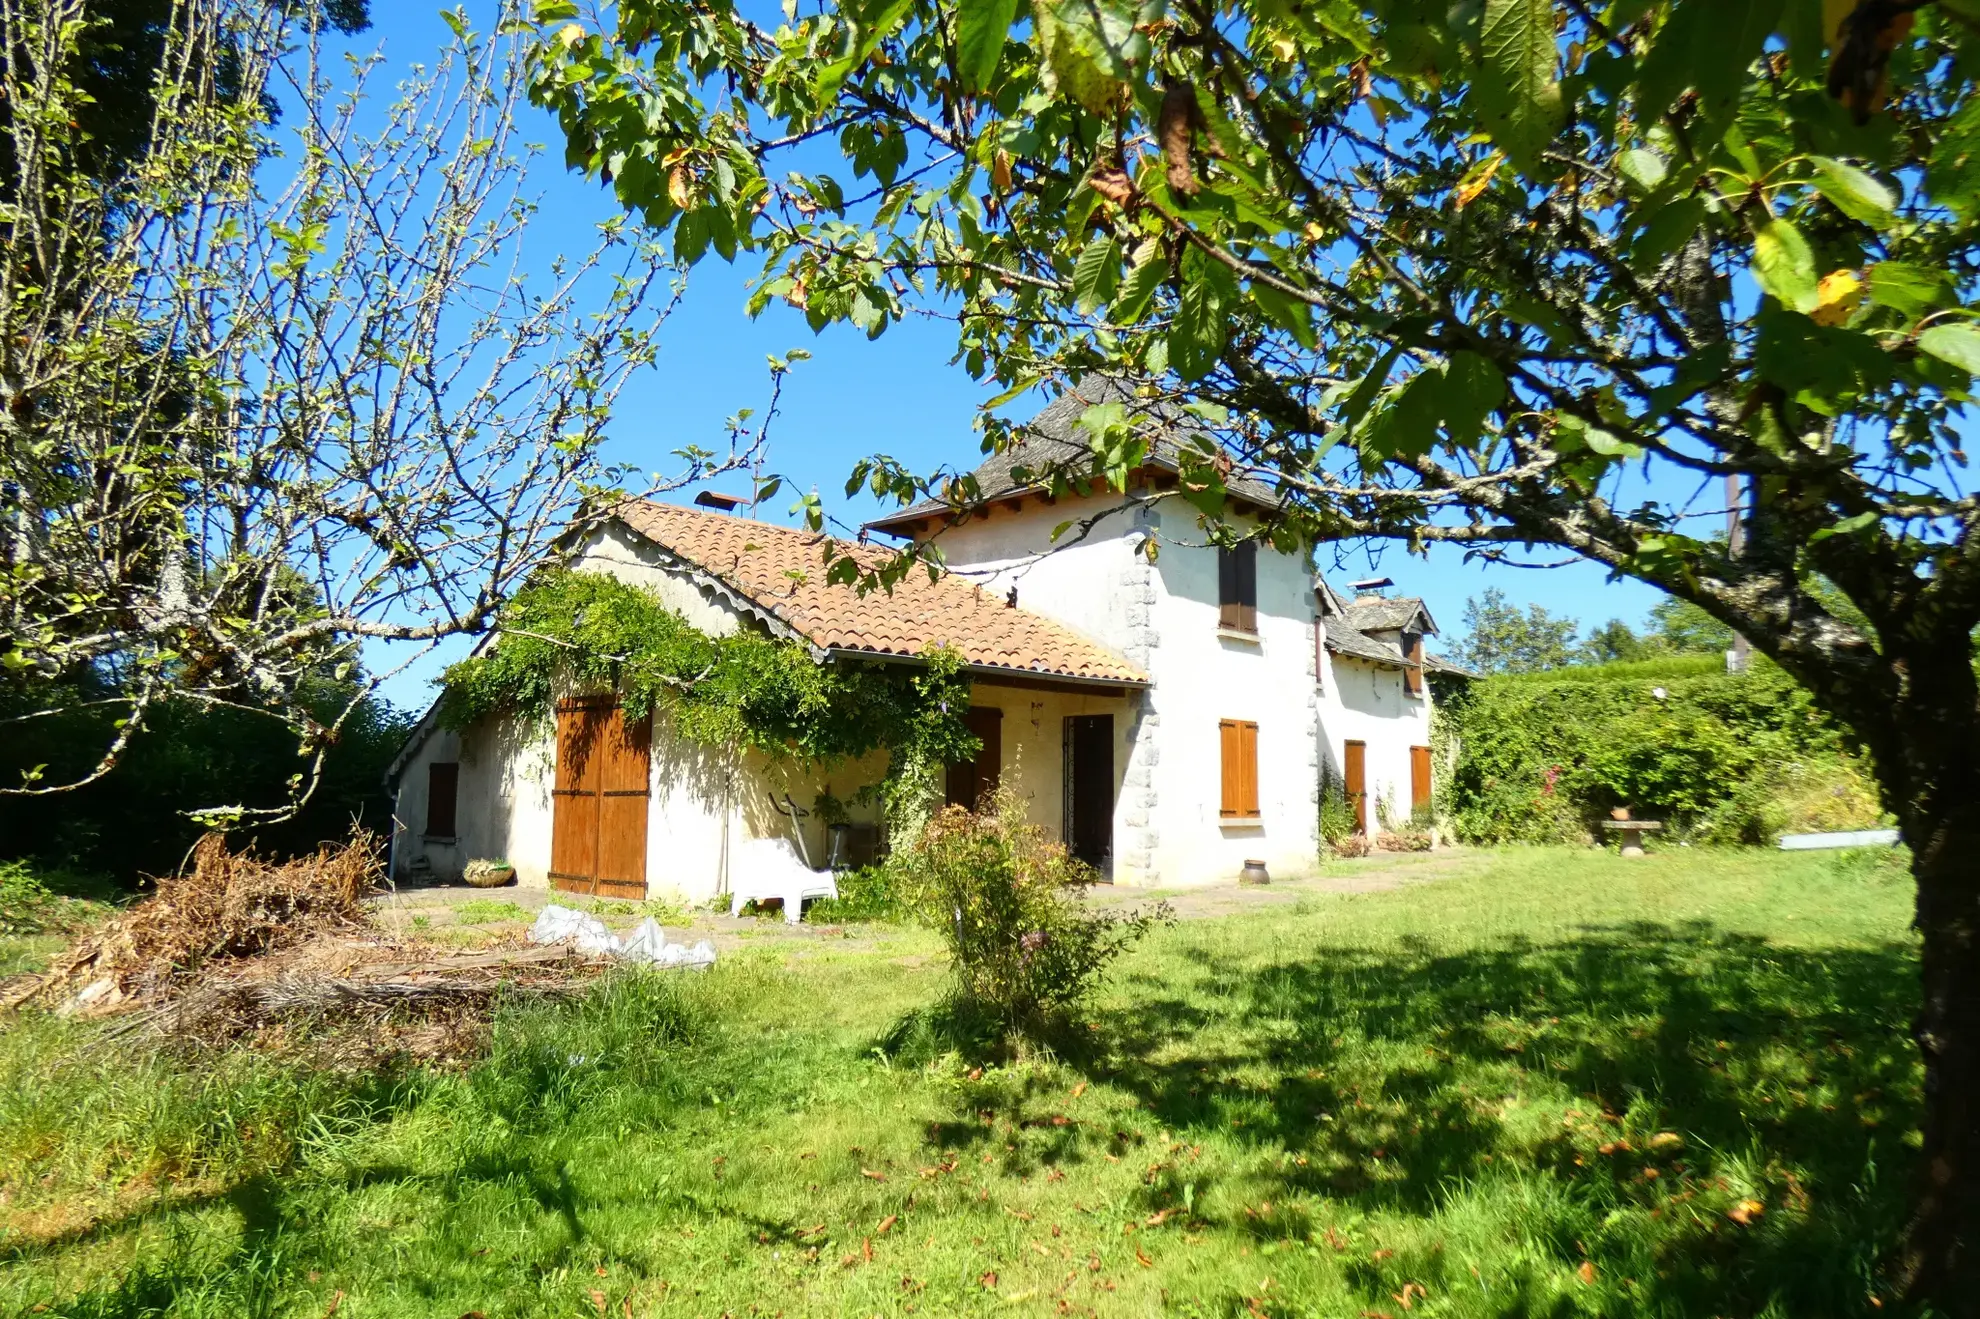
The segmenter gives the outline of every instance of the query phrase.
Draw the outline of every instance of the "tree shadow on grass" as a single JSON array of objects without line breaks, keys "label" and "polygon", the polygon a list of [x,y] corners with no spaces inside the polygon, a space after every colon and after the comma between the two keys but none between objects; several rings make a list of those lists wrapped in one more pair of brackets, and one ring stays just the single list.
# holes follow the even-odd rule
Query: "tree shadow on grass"
[{"label": "tree shadow on grass", "polygon": [[[1212,1131],[1270,1156],[1249,1161],[1245,1191],[1259,1202],[1322,1196],[1357,1211],[1431,1217],[1522,1178],[1550,1181],[1565,1215],[1554,1236],[1567,1269],[1585,1248],[1599,1278],[1633,1278],[1632,1307],[1674,1314],[1854,1312],[1903,1221],[1919,1075],[1907,1028],[1918,997],[1914,955],[1905,947],[1805,950],[1695,924],[1594,929],[1571,941],[1449,953],[1409,940],[1399,949],[1326,949],[1268,964],[1233,964],[1193,949],[1185,977],[1142,978],[1101,1021],[1111,1054],[1087,1074],[1126,1090],[1180,1139]],[[1743,1225],[1726,1215],[1747,1196],[1764,1206]],[[1368,1291],[1395,1290],[1383,1270],[1369,1269]],[[1256,1219],[1233,1226],[1268,1234],[1282,1225]],[[1628,1233],[1597,1230],[1619,1218],[1642,1225]]]}]

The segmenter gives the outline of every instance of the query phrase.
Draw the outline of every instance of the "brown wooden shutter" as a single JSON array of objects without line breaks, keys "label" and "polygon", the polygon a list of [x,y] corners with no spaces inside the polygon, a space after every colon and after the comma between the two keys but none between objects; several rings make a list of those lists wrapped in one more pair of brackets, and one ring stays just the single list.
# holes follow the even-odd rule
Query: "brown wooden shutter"
[{"label": "brown wooden shutter", "polygon": [[1423,659],[1424,655],[1423,638],[1421,633],[1405,632],[1402,636],[1405,663],[1404,678],[1405,689],[1408,694],[1421,695],[1424,689]]},{"label": "brown wooden shutter", "polygon": [[1357,832],[1366,834],[1368,826],[1366,783],[1366,743],[1358,741],[1349,741],[1344,744],[1344,790],[1355,819]]},{"label": "brown wooden shutter", "polygon": [[1259,806],[1257,764],[1257,723],[1224,719],[1220,724],[1221,797],[1220,816],[1224,818],[1257,818],[1260,813]]},{"label": "brown wooden shutter", "polygon": [[1411,746],[1410,751],[1412,802],[1413,812],[1430,809],[1432,800],[1432,768],[1431,749],[1427,746]]},{"label": "brown wooden shutter", "polygon": [[438,837],[457,837],[457,821],[459,765],[453,762],[436,762],[429,765],[425,836]]},{"label": "brown wooden shutter", "polygon": [[1251,540],[1232,548],[1218,550],[1219,568],[1219,626],[1250,632],[1256,632],[1256,578],[1257,544]]}]

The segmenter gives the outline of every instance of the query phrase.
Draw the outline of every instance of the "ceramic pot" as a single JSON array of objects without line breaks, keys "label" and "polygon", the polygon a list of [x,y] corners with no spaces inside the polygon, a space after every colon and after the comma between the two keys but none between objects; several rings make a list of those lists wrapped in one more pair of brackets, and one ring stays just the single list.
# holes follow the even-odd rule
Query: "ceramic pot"
[{"label": "ceramic pot", "polygon": [[1241,884],[1262,885],[1270,883],[1270,879],[1266,864],[1263,860],[1246,859],[1239,878]]}]

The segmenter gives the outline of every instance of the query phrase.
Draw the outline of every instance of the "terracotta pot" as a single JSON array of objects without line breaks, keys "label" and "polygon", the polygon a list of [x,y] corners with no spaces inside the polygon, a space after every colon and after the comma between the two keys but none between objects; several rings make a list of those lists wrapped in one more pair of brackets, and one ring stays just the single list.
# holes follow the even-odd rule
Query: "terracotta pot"
[{"label": "terracotta pot", "polygon": [[1256,885],[1268,884],[1270,879],[1266,864],[1263,860],[1246,859],[1239,878],[1241,884]]}]

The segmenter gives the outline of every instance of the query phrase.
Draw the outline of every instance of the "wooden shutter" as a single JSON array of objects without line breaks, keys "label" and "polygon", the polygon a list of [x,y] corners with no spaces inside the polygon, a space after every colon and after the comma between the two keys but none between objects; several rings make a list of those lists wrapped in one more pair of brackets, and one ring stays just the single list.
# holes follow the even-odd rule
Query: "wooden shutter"
[{"label": "wooden shutter", "polygon": [[978,809],[987,794],[994,794],[1000,784],[1002,708],[994,707],[972,707],[965,714],[965,723],[968,729],[983,744],[973,760],[952,763],[947,768],[945,800],[947,804],[958,805],[973,811]]},{"label": "wooden shutter", "polygon": [[1406,692],[1411,695],[1422,695],[1424,688],[1423,659],[1424,654],[1422,633],[1406,632],[1402,636],[1405,663],[1404,682]]},{"label": "wooden shutter", "polygon": [[459,766],[456,762],[438,762],[429,764],[425,836],[437,838],[449,838],[457,836],[457,821]]},{"label": "wooden shutter", "polygon": [[1258,791],[1257,760],[1257,723],[1224,719],[1219,725],[1221,777],[1220,817],[1235,819],[1258,818],[1260,814]]},{"label": "wooden shutter", "polygon": [[615,701],[606,696],[561,701],[557,713],[557,737],[550,878],[559,890],[619,897],[644,897],[651,718],[628,725]]},{"label": "wooden shutter", "polygon": [[1359,741],[1349,741],[1344,744],[1344,790],[1355,819],[1357,832],[1366,834],[1368,826],[1366,783],[1366,744]]},{"label": "wooden shutter", "polygon": [[1431,749],[1427,746],[1411,746],[1410,751],[1412,802],[1412,811],[1422,811],[1430,808],[1432,800],[1432,768]]},{"label": "wooden shutter", "polygon": [[1219,626],[1250,632],[1256,632],[1256,572],[1257,542],[1246,541],[1233,548],[1218,550],[1219,572]]}]

